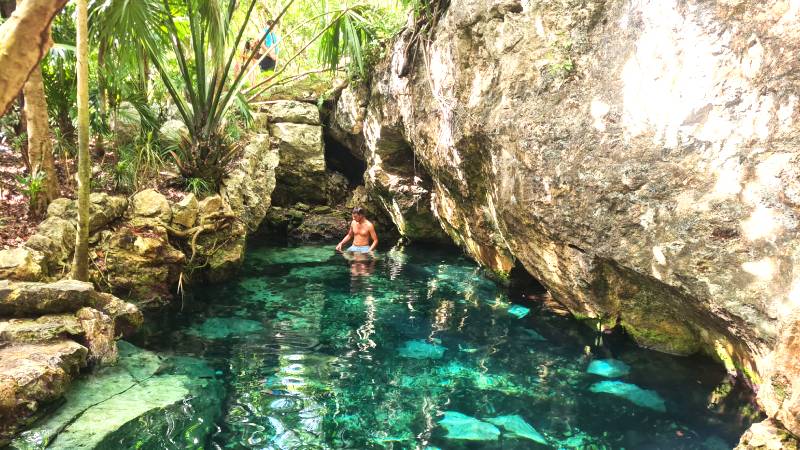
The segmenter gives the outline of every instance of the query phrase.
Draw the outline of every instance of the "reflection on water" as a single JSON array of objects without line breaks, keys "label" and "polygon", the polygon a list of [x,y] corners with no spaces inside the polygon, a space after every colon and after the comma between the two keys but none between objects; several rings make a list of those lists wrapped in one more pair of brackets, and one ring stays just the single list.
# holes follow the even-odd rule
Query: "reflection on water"
[{"label": "reflection on water", "polygon": [[526,299],[537,292],[499,288],[462,256],[447,250],[400,248],[374,254],[339,254],[329,247],[272,248],[250,248],[245,269],[238,281],[202,290],[191,304],[194,309],[155,325],[142,344],[148,347],[205,357],[226,378],[227,400],[219,422],[219,432],[209,437],[211,448],[306,449],[391,449],[670,448],[731,448],[755,415],[746,392],[724,379],[724,370],[700,358],[678,358],[637,349],[616,335],[601,337],[589,328],[550,313]]}]

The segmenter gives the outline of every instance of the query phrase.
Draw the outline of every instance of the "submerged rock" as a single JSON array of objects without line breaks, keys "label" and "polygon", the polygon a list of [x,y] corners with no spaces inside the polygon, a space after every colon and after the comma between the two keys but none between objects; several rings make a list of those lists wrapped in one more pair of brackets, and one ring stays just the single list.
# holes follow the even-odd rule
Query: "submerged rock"
[{"label": "submerged rock", "polygon": [[601,381],[590,386],[590,391],[597,393],[607,393],[627,400],[639,406],[661,412],[666,412],[665,400],[655,391],[643,389],[635,385],[618,381]]},{"label": "submerged rock", "polygon": [[587,369],[587,373],[594,374],[609,378],[621,377],[627,375],[630,371],[630,366],[621,361],[613,359],[603,359],[601,360],[593,360],[589,365]]},{"label": "submerged rock", "polygon": [[508,309],[508,313],[520,319],[525,317],[526,316],[530,313],[530,309],[522,306],[520,305],[514,305]]},{"label": "submerged rock", "polygon": [[461,440],[484,441],[497,440],[500,434],[500,430],[494,425],[463,414],[459,412],[449,411],[444,411],[444,417],[438,422],[447,432],[446,438],[451,439]]},{"label": "submerged rock", "polygon": [[208,319],[201,324],[190,329],[189,333],[209,339],[221,339],[233,336],[243,336],[263,331],[265,327],[259,322],[245,319],[233,318],[215,318]]},{"label": "submerged rock", "polygon": [[547,446],[548,442],[534,427],[529,424],[519,415],[507,415],[484,419],[485,421],[502,428],[508,432],[511,437],[516,437],[529,439]]},{"label": "submerged rock", "polygon": [[422,340],[411,340],[406,342],[398,349],[398,353],[403,357],[417,359],[441,359],[443,356],[446,348],[441,346],[429,343]]},{"label": "submerged rock", "polygon": [[65,395],[66,401],[54,414],[42,420],[15,440],[11,447],[19,449],[31,449],[50,448],[67,450],[105,448],[155,448],[167,445],[181,448],[197,446],[212,430],[214,422],[221,412],[222,390],[221,383],[215,379],[213,371],[203,361],[192,358],[180,358],[165,360],[152,353],[121,342],[119,364],[80,380]]}]

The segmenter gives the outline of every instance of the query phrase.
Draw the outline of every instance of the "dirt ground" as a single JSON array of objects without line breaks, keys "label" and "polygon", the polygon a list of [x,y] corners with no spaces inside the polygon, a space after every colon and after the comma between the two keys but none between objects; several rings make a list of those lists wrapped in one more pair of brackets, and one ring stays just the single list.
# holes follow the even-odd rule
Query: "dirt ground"
[{"label": "dirt ground", "polygon": [[20,192],[20,184],[16,181],[17,177],[23,175],[25,169],[22,156],[7,146],[0,145],[0,249],[15,247],[25,241],[33,232],[39,220],[29,217],[27,200]]},{"label": "dirt ground", "polygon": [[[17,181],[17,177],[24,175],[26,170],[21,152],[6,145],[0,140],[0,249],[4,249],[16,247],[25,242],[35,231],[36,227],[44,217],[36,217],[30,214],[27,200],[22,194],[22,185]],[[117,159],[112,151],[101,157],[96,156],[93,143],[90,146],[94,161],[92,192],[105,192],[117,195],[130,195],[132,192],[115,192],[110,172]],[[172,201],[180,201],[186,194],[177,181],[178,175],[172,166],[170,169],[154,174],[149,182],[141,185],[138,189],[155,188]],[[74,183],[72,174],[76,173],[75,161],[71,159],[64,160],[57,156],[55,163],[59,177],[60,197],[74,198]]]}]

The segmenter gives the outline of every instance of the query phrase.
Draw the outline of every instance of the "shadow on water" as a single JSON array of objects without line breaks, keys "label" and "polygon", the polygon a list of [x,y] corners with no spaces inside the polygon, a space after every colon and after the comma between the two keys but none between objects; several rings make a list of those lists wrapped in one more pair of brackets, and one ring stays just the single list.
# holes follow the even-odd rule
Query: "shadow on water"
[{"label": "shadow on water", "polygon": [[215,436],[209,436],[209,448],[331,449],[404,448],[443,449],[617,448],[640,449],[730,449],[757,415],[749,390],[727,379],[723,368],[702,357],[681,358],[640,349],[620,334],[598,334],[591,328],[548,310],[541,301],[547,291],[523,273],[514,273],[509,287],[498,286],[464,256],[450,248],[395,247],[372,255],[341,255],[328,246],[274,247],[253,244],[240,278],[224,285],[196,287],[183,312],[153,318],[137,343],[153,350],[204,357],[225,378],[227,396]]}]

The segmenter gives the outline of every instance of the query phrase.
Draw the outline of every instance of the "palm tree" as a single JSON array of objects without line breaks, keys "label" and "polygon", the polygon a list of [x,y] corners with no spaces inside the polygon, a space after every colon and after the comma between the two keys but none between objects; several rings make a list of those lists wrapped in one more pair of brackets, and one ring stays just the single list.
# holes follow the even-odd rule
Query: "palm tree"
[{"label": "palm tree", "polygon": [[78,221],[76,243],[72,268],[72,277],[77,280],[88,281],[88,248],[90,193],[91,174],[89,148],[88,57],[88,0],[77,0],[76,14],[77,46],[78,133]]}]

